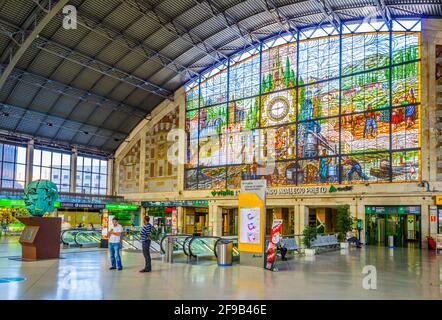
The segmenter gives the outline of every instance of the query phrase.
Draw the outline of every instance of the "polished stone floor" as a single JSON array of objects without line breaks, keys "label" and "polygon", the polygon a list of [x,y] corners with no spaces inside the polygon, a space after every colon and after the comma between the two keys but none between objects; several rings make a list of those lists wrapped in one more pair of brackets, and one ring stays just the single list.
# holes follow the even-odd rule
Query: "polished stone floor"
[{"label": "polished stone floor", "polygon": [[[103,250],[78,249],[71,251],[63,250],[62,259],[36,262],[24,262],[13,260],[7,257],[19,255],[19,245],[11,239],[8,241],[0,240],[0,299],[176,299],[441,299],[442,256],[426,250],[414,249],[397,249],[391,250],[381,247],[367,247],[360,250],[353,248],[346,252],[334,251],[323,253],[314,257],[296,257],[288,262],[280,262],[278,272],[270,272],[262,269],[238,265],[231,267],[219,267],[212,261],[200,261],[189,265],[182,260],[172,264],[165,264],[158,255],[153,261],[153,272],[149,274],[138,273],[143,261],[142,254],[134,252],[123,252],[124,271],[108,271],[107,251]],[[377,271],[377,290],[364,290],[362,284],[364,275],[361,270],[367,265],[374,265]],[[27,278],[23,281],[2,283],[1,279],[18,278]]]}]

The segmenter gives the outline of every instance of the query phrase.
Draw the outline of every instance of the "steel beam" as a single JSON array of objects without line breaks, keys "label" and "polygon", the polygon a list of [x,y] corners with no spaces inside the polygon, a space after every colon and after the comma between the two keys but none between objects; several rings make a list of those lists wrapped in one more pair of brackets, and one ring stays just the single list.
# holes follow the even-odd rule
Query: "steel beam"
[{"label": "steel beam", "polygon": [[[49,90],[55,93],[67,96],[95,106],[99,106],[115,110],[137,117],[141,119],[144,118],[147,112],[146,110],[119,102],[113,100],[85,90],[76,88],[66,84],[53,80],[48,79],[36,74],[25,71],[16,68],[10,75],[10,79],[17,80],[24,83],[44,89]],[[31,81],[26,80],[25,77],[29,77],[33,80]],[[0,65],[0,71],[6,67]]]},{"label": "steel beam", "polygon": [[336,30],[340,30],[341,21],[338,15],[333,10],[326,0],[313,0],[313,1],[317,6],[321,12],[325,15],[326,19],[334,26]]},{"label": "steel beam", "polygon": [[40,34],[43,30],[49,23],[56,14],[70,1],[68,0],[59,0],[56,4],[52,6],[45,16],[37,23],[35,27],[24,41],[19,47],[4,70],[0,78],[0,90],[1,90],[9,76],[19,61],[32,44],[34,40],[38,38]]},{"label": "steel beam", "polygon": [[[26,113],[29,112],[38,114],[42,116],[48,116],[46,113],[32,109],[28,109],[18,106],[0,102],[0,116],[14,117],[14,115],[3,110],[6,108],[15,109],[21,110],[20,111],[24,112],[23,116],[15,116],[15,118],[20,120],[23,119],[32,122],[36,122],[36,118],[26,118]],[[68,124],[70,123],[79,125],[80,127],[85,125],[96,128],[98,132],[101,129],[126,137],[128,134],[124,132],[108,128],[101,127],[97,127],[93,125],[83,123],[78,121],[72,120],[67,120]],[[42,125],[49,125],[52,127],[59,128],[64,130],[66,129],[71,131],[78,132],[78,129],[71,128],[64,123],[63,125],[58,125],[55,123],[51,123],[50,119],[45,121],[37,121]],[[50,115],[50,117],[61,121],[66,121],[66,119],[60,116]],[[104,138],[109,138],[109,136],[95,135]],[[5,113],[9,113],[6,116]]]},{"label": "steel beam", "polygon": [[389,9],[386,5],[384,0],[374,0],[374,2],[379,12],[387,24],[388,26],[392,20],[391,14]]},{"label": "steel beam", "polygon": [[[155,84],[112,66],[83,54],[49,39],[39,36],[34,39],[32,46],[46,52],[80,65],[117,80],[166,99],[172,100],[172,92]],[[22,30],[21,28],[1,19],[0,20],[0,24],[2,24],[6,27],[13,27],[18,31],[26,33],[26,30]],[[1,33],[8,37],[11,35],[0,30]]]},{"label": "steel beam", "polygon": [[170,70],[187,78],[200,75],[198,73],[177,62],[158,51],[152,48],[145,43],[145,41],[141,42],[128,34],[126,32],[120,31],[109,25],[97,19],[97,18],[87,13],[77,9],[78,16],[77,17],[77,23],[81,26],[111,41],[119,41],[120,44],[129,50],[147,59],[146,61],[153,61],[161,66]]},{"label": "steel beam", "polygon": [[134,8],[157,24],[160,28],[169,32],[175,35],[182,40],[188,43],[196,48],[206,55],[209,55],[215,62],[221,63],[223,59],[229,58],[223,53],[218,50],[190,30],[189,30],[175,20],[174,20],[157,8],[155,8],[145,2],[138,0],[119,0],[122,2],[133,8]]}]

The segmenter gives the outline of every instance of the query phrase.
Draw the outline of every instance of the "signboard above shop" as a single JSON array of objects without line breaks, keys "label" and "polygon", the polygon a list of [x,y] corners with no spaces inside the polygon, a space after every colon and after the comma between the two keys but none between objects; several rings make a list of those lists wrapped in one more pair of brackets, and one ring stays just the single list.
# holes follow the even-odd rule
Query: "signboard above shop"
[{"label": "signboard above shop", "polygon": [[141,204],[142,207],[208,207],[208,200],[179,200],[175,201],[142,201]]},{"label": "signboard above shop", "polygon": [[421,212],[421,207],[419,206],[365,206],[365,213],[368,214],[420,214]]}]

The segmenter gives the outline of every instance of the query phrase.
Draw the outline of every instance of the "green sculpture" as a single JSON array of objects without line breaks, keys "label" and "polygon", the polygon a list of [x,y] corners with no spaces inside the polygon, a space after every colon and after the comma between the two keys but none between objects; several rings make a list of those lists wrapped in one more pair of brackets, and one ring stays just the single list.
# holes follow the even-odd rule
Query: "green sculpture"
[{"label": "green sculpture", "polygon": [[32,216],[42,217],[46,212],[50,212],[54,210],[54,204],[58,197],[58,193],[57,186],[53,182],[46,180],[37,180],[29,183],[26,187],[24,191],[24,199],[26,208]]}]

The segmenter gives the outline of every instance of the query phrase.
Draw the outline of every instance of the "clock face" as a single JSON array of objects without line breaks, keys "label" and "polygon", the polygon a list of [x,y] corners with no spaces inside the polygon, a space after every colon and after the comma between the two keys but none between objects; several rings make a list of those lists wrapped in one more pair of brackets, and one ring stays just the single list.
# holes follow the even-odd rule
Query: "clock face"
[{"label": "clock face", "polygon": [[269,104],[267,111],[268,117],[274,121],[279,121],[285,118],[287,115],[289,111],[289,104],[287,100],[282,98],[274,98]]}]

